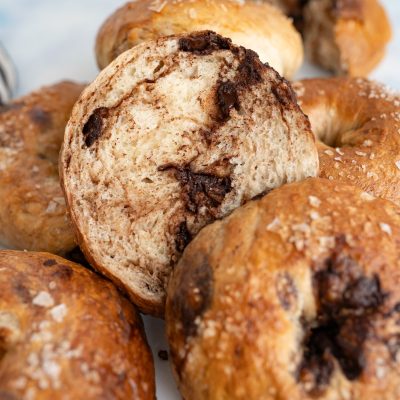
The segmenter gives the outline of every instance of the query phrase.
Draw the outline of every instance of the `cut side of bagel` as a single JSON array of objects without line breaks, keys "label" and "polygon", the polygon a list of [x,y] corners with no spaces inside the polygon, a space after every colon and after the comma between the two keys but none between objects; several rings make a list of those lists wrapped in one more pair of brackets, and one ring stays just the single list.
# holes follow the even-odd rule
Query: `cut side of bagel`
[{"label": "cut side of bagel", "polygon": [[318,155],[308,119],[299,108],[292,88],[275,70],[261,63],[254,52],[233,45],[230,40],[209,31],[168,37],[144,43],[124,53],[105,69],[87,89],[76,104],[67,127],[61,156],[60,171],[67,202],[81,248],[92,265],[118,283],[144,312],[163,315],[165,290],[169,275],[185,247],[202,227],[226,215],[249,200],[287,182],[300,180],[318,174]]}]

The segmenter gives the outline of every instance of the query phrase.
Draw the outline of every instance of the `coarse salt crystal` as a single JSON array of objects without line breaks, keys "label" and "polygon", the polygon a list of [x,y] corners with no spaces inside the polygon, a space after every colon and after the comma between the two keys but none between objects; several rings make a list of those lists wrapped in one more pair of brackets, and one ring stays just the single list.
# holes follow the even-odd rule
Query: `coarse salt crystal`
[{"label": "coarse salt crystal", "polygon": [[67,308],[65,304],[59,304],[51,309],[50,312],[51,315],[56,322],[61,323],[66,315],[67,313]]},{"label": "coarse salt crystal", "polygon": [[385,223],[380,223],[379,225],[381,230],[389,235],[389,236],[392,235],[392,230],[391,226]]},{"label": "coarse salt crystal", "polygon": [[310,196],[308,197],[310,205],[314,207],[319,207],[321,204],[321,200],[318,198],[314,196]]},{"label": "coarse salt crystal", "polygon": [[371,201],[375,199],[375,197],[370,194],[366,192],[362,192],[360,195],[361,199],[365,201]]},{"label": "coarse salt crystal", "polygon": [[280,223],[280,221],[278,217],[275,217],[273,221],[269,224],[268,224],[266,229],[270,231],[274,231],[275,229],[279,227]]},{"label": "coarse salt crystal", "polygon": [[48,292],[42,291],[36,295],[32,301],[33,304],[38,306],[45,307],[52,307],[54,304],[54,300],[51,295]]}]

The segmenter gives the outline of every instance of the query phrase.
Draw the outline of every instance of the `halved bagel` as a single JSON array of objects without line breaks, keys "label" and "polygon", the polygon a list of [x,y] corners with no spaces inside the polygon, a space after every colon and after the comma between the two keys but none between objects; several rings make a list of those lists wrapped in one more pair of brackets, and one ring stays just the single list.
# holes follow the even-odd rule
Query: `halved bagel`
[{"label": "halved bagel", "polygon": [[146,312],[162,315],[168,278],[184,248],[203,226],[226,215],[250,199],[284,183],[298,180],[318,174],[318,156],[308,120],[298,106],[290,85],[271,68],[261,63],[255,53],[232,44],[230,40],[208,31],[187,35],[167,37],[141,44],[123,54],[101,73],[97,79],[86,89],[74,108],[66,132],[60,168],[68,206],[83,251],[92,265],[110,277],[129,293],[134,302]]}]

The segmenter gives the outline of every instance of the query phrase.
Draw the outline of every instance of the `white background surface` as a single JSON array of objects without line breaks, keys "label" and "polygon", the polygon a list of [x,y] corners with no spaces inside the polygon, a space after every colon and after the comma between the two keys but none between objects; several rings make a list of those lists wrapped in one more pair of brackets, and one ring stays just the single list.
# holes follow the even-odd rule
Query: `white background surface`
[{"label": "white background surface", "polygon": [[[19,77],[17,95],[22,95],[43,85],[66,79],[88,82],[92,80],[98,72],[94,56],[94,44],[96,32],[101,24],[110,13],[126,1],[123,0],[0,0],[0,38],[17,65]],[[400,0],[383,0],[391,18],[394,34],[387,56],[380,66],[370,76],[400,91]],[[157,355],[158,351],[166,348],[163,322],[146,316],[145,321],[149,341],[152,346],[157,372],[157,395],[159,400],[175,400],[180,398],[176,390],[168,362],[160,361]],[[305,64],[297,77],[323,75],[323,71]]]}]

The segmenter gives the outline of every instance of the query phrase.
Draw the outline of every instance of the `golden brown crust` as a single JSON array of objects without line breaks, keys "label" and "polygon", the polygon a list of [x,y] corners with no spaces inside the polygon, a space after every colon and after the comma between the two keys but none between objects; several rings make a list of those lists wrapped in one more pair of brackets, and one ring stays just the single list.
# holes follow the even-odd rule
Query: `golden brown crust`
[{"label": "golden brown crust", "polygon": [[374,198],[354,187],[322,179],[310,179],[303,182],[287,185],[273,191],[261,200],[252,202],[237,210],[229,217],[205,228],[187,248],[171,279],[168,293],[166,323],[176,375],[184,398],[193,400],[206,399],[228,399],[299,400],[312,398],[350,400],[397,400],[400,387],[398,372],[400,328],[398,324],[400,295],[397,289],[400,283],[400,209],[389,201]]},{"label": "golden brown crust", "polygon": [[320,176],[326,178],[353,184],[374,195],[391,200],[400,205],[400,95],[391,93],[388,89],[377,83],[363,79],[347,78],[333,78],[329,79],[310,79],[299,82],[294,85],[302,109],[309,117],[314,133],[319,140]]},{"label": "golden brown crust", "polygon": [[118,10],[107,19],[99,31],[96,42],[96,51],[99,68],[104,68],[121,53],[146,40],[154,40],[161,36],[174,35],[195,31],[210,30],[231,38],[235,44],[242,45],[257,52],[263,62],[267,62],[281,74],[289,78],[296,72],[302,62],[303,54],[300,36],[293,27],[292,22],[281,13],[278,9],[267,4],[257,3],[252,1],[242,2],[235,0],[170,0],[164,1],[142,0],[134,2],[129,2]]},{"label": "golden brown crust", "polygon": [[67,217],[64,198],[59,184],[58,171],[58,155],[63,138],[65,126],[73,106],[84,86],[70,82],[64,82],[47,87],[16,100],[7,106],[0,107],[0,242],[10,248],[53,252],[59,254],[64,254],[76,246],[70,223]]},{"label": "golden brown crust", "polygon": [[385,53],[385,48],[391,37],[391,29],[389,21],[384,9],[378,0],[310,0],[304,10],[304,37],[306,50],[311,59],[322,66],[331,70],[340,75],[359,76],[367,76],[381,60]]},{"label": "golden brown crust", "polygon": [[153,363],[151,353],[145,338],[141,319],[134,307],[118,293],[111,283],[102,279],[78,265],[48,253],[27,253],[12,251],[0,251],[0,399],[7,399],[123,399],[155,399]]}]

